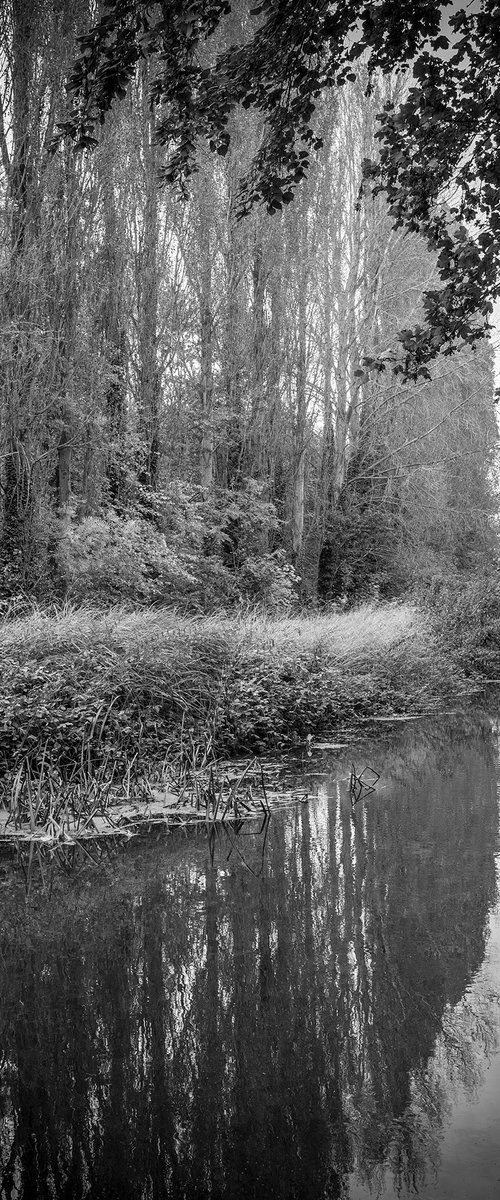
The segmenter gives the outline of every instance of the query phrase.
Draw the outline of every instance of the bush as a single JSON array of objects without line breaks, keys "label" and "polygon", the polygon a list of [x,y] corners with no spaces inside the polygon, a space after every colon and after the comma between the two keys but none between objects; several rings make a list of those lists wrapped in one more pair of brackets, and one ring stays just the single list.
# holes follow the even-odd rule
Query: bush
[{"label": "bush", "polygon": [[333,666],[308,654],[298,657],[291,653],[288,657],[256,658],[237,665],[225,687],[216,726],[217,741],[224,746],[226,752],[248,752],[271,747],[275,750],[332,729],[339,720],[347,720],[366,707],[372,691],[368,675],[354,683]]},{"label": "bush", "polygon": [[66,578],[68,595],[77,602],[88,600],[111,602],[125,600],[135,603],[150,603],[171,598],[178,592],[194,586],[196,581],[174,550],[167,546],[165,537],[154,524],[141,517],[120,518],[113,510],[100,517],[88,517],[76,524],[66,527],[59,548],[62,570]]},{"label": "bush", "polygon": [[467,577],[459,576],[443,580],[439,578],[434,580],[429,589],[428,598],[434,628],[442,644],[446,647],[469,676],[475,674],[496,678],[500,676],[500,577],[497,571],[492,570],[490,574],[481,577],[471,576]]},{"label": "bush", "polygon": [[354,506],[346,512],[338,510],[331,514],[320,558],[318,581],[318,599],[331,603],[343,597],[350,603],[380,596],[389,598],[401,594],[403,583],[399,566],[394,553],[394,531],[386,513],[373,510],[359,511]]},{"label": "bush", "polygon": [[11,770],[27,754],[36,765],[45,753],[70,770],[89,754],[94,765],[110,754],[117,765],[137,752],[152,757],[164,754],[165,742],[177,736],[183,723],[197,728],[209,725],[221,676],[230,654],[231,638],[214,628],[205,628],[200,635],[195,622],[179,622],[175,614],[147,612],[127,613],[117,608],[104,616],[89,608],[75,610],[68,607],[54,615],[33,612],[30,617],[0,624],[0,655],[4,664],[0,684],[0,771]]},{"label": "bush", "polygon": [[259,486],[250,480],[245,490],[235,494],[219,489],[210,498],[189,485],[178,482],[163,493],[151,493],[149,509],[144,496],[137,511],[120,515],[113,509],[60,526],[58,548],[59,573],[66,579],[66,594],[77,603],[88,600],[102,604],[124,601],[132,604],[181,603],[185,610],[205,612],[226,607],[260,604],[274,611],[286,610],[295,602],[298,579],[283,550],[270,553],[263,548],[277,520],[273,505],[261,499]]}]

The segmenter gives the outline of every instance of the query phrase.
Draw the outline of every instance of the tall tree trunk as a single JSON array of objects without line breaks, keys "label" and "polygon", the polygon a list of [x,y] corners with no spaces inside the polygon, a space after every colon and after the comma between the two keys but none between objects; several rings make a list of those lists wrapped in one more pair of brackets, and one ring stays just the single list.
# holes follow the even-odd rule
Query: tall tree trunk
[{"label": "tall tree trunk", "polygon": [[[271,309],[267,385],[267,397],[268,413],[267,417],[268,431],[268,444],[267,448],[269,497],[274,497],[275,489],[276,457],[280,451],[277,443],[277,424],[280,405],[280,398],[283,302],[280,255],[276,252],[270,279],[270,299]],[[279,252],[279,245],[274,249]]]},{"label": "tall tree trunk", "polygon": [[333,338],[334,301],[332,271],[330,260],[330,238],[326,237],[324,251],[323,361],[323,423],[321,453],[319,508],[319,523],[317,589],[320,595],[323,588],[323,572],[326,565],[325,559],[329,561],[331,556],[330,547],[328,547],[327,530],[328,519],[332,503],[333,464],[334,460],[333,401],[332,391],[333,387],[333,359],[334,355]]},{"label": "tall tree trunk", "polygon": [[234,161],[229,166],[229,196],[227,224],[226,275],[227,296],[224,335],[224,364],[227,417],[225,444],[222,452],[224,456],[224,467],[221,473],[221,481],[227,487],[236,486],[241,482],[245,444],[243,398],[243,373],[242,369],[244,350],[242,346],[243,325],[242,282],[243,268],[243,238],[241,224],[236,220],[234,199],[237,185],[237,177]]},{"label": "tall tree trunk", "polygon": [[250,444],[250,472],[258,479],[265,479],[267,474],[266,469],[265,435],[266,417],[265,385],[266,329],[264,306],[266,275],[263,258],[262,233],[258,230],[253,252],[252,271],[252,317],[253,321],[252,340],[252,402]]},{"label": "tall tree trunk", "polygon": [[[333,462],[332,495],[333,503],[337,507],[344,484],[348,462],[357,447],[357,436],[359,432],[359,423],[352,386],[354,381],[353,372],[353,359],[357,368],[356,345],[357,341],[356,314],[357,293],[359,288],[360,256],[360,221],[356,213],[351,234],[351,257],[348,275],[345,286],[340,285],[338,300],[338,352],[335,367],[336,400],[335,439]],[[357,417],[353,423],[353,415]]]},{"label": "tall tree trunk", "polygon": [[31,126],[31,91],[38,8],[37,0],[12,0],[12,146],[8,181],[11,205],[11,246],[7,301],[7,308],[12,344],[9,377],[6,384],[6,443],[3,479],[2,536],[0,549],[1,587],[6,594],[16,591],[26,583],[30,562],[30,520],[32,503],[31,472],[27,443],[28,425],[24,391],[30,372],[31,349],[29,341],[31,290],[25,255],[28,247],[33,186],[30,138]]},{"label": "tall tree trunk", "polygon": [[144,200],[142,238],[140,256],[138,289],[139,309],[139,356],[140,364],[139,387],[139,431],[141,443],[141,460],[138,475],[139,481],[143,486],[155,490],[158,484],[159,464],[160,386],[158,360],[158,194],[157,147],[155,139],[155,119],[148,102],[148,70],[144,65],[142,77],[142,111]]},{"label": "tall tree trunk", "polygon": [[113,505],[119,508],[125,487],[124,470],[121,460],[126,419],[125,406],[126,336],[123,310],[124,272],[125,268],[124,257],[125,230],[118,211],[116,170],[117,164],[117,123],[112,114],[107,120],[98,165],[101,178],[104,233],[104,299],[100,315],[101,335],[106,363],[110,376],[105,395],[105,412],[108,438],[106,468],[109,497]]},{"label": "tall tree trunk", "polygon": [[307,402],[306,389],[306,292],[305,281],[302,277],[298,300],[298,346],[296,372],[296,407],[294,437],[294,469],[292,523],[292,558],[294,565],[298,565],[302,553],[304,528],[306,433]]},{"label": "tall tree trunk", "polygon": [[73,383],[77,314],[77,280],[76,275],[78,250],[77,189],[74,157],[69,147],[64,147],[60,160],[59,217],[56,233],[64,241],[60,265],[60,291],[58,308],[59,342],[58,351],[60,400],[59,405],[59,433],[54,481],[55,485],[58,515],[64,515],[69,503],[71,491],[71,453],[73,414]]},{"label": "tall tree trunk", "polygon": [[213,402],[214,398],[213,379],[213,323],[212,300],[212,268],[208,188],[203,187],[203,193],[199,190],[199,240],[200,262],[200,382],[199,386],[200,398],[201,431],[200,454],[200,482],[203,489],[208,492],[212,490],[214,479],[214,451]]},{"label": "tall tree trunk", "polygon": [[30,139],[31,127],[31,90],[34,60],[38,3],[30,0],[12,0],[12,86],[13,144],[11,160],[10,187],[12,203],[12,238],[13,260],[16,264],[24,248],[32,199],[33,179]]}]

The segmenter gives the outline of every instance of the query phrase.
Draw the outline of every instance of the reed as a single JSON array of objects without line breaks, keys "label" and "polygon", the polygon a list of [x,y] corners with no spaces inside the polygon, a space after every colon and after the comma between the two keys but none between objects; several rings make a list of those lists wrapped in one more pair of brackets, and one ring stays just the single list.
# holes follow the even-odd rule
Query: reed
[{"label": "reed", "polygon": [[432,711],[469,687],[452,656],[443,652],[425,614],[413,604],[365,605],[351,612],[273,619],[259,612],[232,618],[223,613],[201,618],[186,617],[170,610],[129,610],[118,606],[103,613],[89,606],[33,611],[0,623],[0,787],[21,797],[22,806],[31,805],[35,821],[45,808],[52,778],[54,794],[73,795],[78,778],[83,789],[115,788],[134,764],[139,777],[159,771],[162,761],[188,759],[204,765],[222,755],[259,752],[298,744],[311,735],[332,735],[338,727],[383,716]]},{"label": "reed", "polygon": [[306,800],[308,796],[301,790],[266,784],[262,762],[250,760],[235,772],[205,760],[201,766],[198,755],[189,763],[185,755],[181,760],[163,763],[162,771],[147,777],[139,773],[136,757],[130,761],[125,776],[118,780],[113,764],[104,763],[96,772],[87,769],[83,761],[68,779],[47,757],[37,771],[28,758],[24,759],[12,780],[7,809],[0,813],[0,844],[9,843],[18,847],[34,844],[53,852],[84,843],[86,847],[110,836],[116,839],[130,836],[139,829],[160,824],[169,828],[203,825],[211,838],[219,825],[238,835],[246,823],[260,823],[257,832],[262,833],[274,809]]}]

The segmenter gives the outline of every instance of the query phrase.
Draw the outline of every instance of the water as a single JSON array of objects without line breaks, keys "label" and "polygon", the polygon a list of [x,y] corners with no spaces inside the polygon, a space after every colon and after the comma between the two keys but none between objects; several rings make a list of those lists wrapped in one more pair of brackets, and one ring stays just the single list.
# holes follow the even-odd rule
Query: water
[{"label": "water", "polygon": [[368,1196],[490,1200],[500,1193],[500,962],[498,737],[489,727],[470,733],[438,727],[429,730],[413,728],[356,749],[356,766],[372,765],[382,776],[374,794],[351,813],[348,792],[349,759],[332,755],[306,761],[301,771],[319,797],[271,820],[266,844],[257,836],[218,843],[213,864],[203,836],[134,842],[97,870],[90,865],[76,878],[57,877],[50,902],[36,887],[26,904],[22,880],[5,861],[0,866],[0,1193],[1,1197],[182,1198],[186,1200],[366,1200]]}]

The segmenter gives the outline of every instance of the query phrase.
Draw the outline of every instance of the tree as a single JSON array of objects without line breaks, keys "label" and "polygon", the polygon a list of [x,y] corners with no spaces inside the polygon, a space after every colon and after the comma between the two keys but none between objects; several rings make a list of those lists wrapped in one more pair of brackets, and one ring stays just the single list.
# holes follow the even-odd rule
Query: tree
[{"label": "tree", "polygon": [[142,140],[142,164],[144,199],[138,268],[137,304],[138,309],[139,373],[139,404],[140,466],[138,474],[139,482],[146,487],[155,487],[158,481],[159,457],[159,412],[160,396],[157,348],[158,334],[158,198],[156,182],[157,149],[155,135],[155,118],[147,103],[148,67],[146,62],[141,72]]},{"label": "tree", "polygon": [[420,0],[410,6],[395,0],[303,0],[264,0],[248,13],[248,36],[220,51],[214,36],[230,11],[228,0],[176,0],[159,8],[145,0],[105,0],[103,15],[81,42],[70,85],[75,94],[74,112],[59,128],[75,137],[80,148],[96,145],[95,127],[118,97],[123,96],[140,58],[159,55],[151,87],[151,101],[159,108],[158,135],[170,154],[161,176],[186,191],[188,179],[196,169],[200,135],[218,155],[226,155],[230,139],[229,117],[237,105],[256,108],[264,117],[266,133],[240,186],[240,214],[262,200],[271,214],[290,202],[322,141],[314,126],[315,105],[322,91],[354,79],[360,58],[368,63],[369,83],[376,72],[412,68],[414,84],[408,99],[397,108],[389,101],[379,117],[380,163],[366,162],[365,178],[386,191],[395,223],[422,233],[437,254],[441,285],[426,292],[423,324],[401,332],[396,368],[409,375],[423,373],[442,348],[447,353],[484,335],[499,286],[500,245],[498,68],[500,64],[500,16],[496,0],[482,0],[478,11],[458,11],[443,25],[451,0]]},{"label": "tree", "polygon": [[[448,564],[466,570],[479,550],[484,562],[491,500],[488,477],[495,426],[488,345],[449,364],[432,344],[433,364],[400,334],[426,328],[422,294],[439,288],[437,258],[414,229],[398,228],[377,173],[377,112],[394,123],[415,95],[408,72],[388,69],[398,56],[403,64],[439,27],[440,14],[421,3],[414,42],[408,16],[377,0],[375,50],[355,59],[369,26],[358,4],[271,2],[252,14],[247,0],[233,0],[230,15],[222,3],[101,3],[97,27],[79,42],[85,54],[72,115],[64,92],[80,31],[87,29],[96,9],[85,0],[7,0],[0,23],[0,193],[0,314],[4,334],[0,355],[0,563],[4,596],[34,589],[41,598],[68,590],[79,598],[180,601],[195,607],[253,601],[288,603],[299,573],[303,598],[369,592],[377,588],[392,593],[412,580],[411,553],[435,572],[439,538]],[[114,102],[95,153],[75,154],[70,141],[53,137],[55,127],[94,139],[93,121]],[[358,11],[363,19],[342,50],[320,42],[350,28]],[[345,67],[315,91],[320,62],[342,61]],[[114,75],[127,49],[131,56],[120,86]],[[431,372],[430,380],[411,380],[416,370]],[[180,185],[158,189],[160,175]],[[182,87],[173,68],[180,62]]]},{"label": "tree", "polygon": [[13,0],[2,7],[0,22],[0,53],[2,69],[2,93],[0,99],[1,186],[4,245],[0,261],[1,296],[0,311],[3,333],[0,367],[2,382],[0,421],[2,511],[0,515],[0,591],[11,592],[31,587],[44,573],[37,551],[37,538],[46,537],[48,522],[39,518],[49,496],[56,510],[63,511],[69,498],[74,418],[76,338],[76,274],[79,246],[79,167],[69,147],[60,146],[50,160],[46,151],[57,119],[64,112],[63,84],[77,29],[85,26],[85,3],[70,7],[57,0],[37,0],[36,4]]}]

